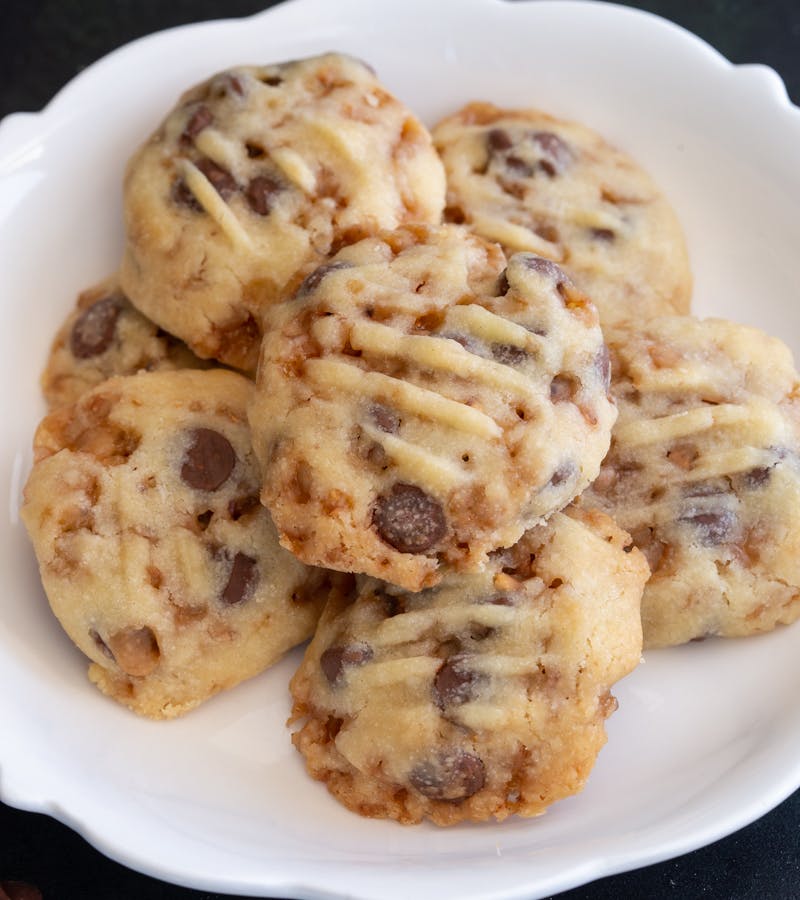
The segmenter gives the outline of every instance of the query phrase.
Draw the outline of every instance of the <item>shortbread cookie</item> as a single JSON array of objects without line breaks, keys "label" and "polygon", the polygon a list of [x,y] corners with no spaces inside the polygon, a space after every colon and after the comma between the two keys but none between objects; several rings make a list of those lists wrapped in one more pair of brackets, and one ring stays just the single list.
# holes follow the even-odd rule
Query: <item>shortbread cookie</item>
[{"label": "shortbread cookie", "polygon": [[335,569],[371,574],[414,591],[438,581],[442,561],[463,568],[478,568],[492,549],[513,544],[526,528],[566,504],[595,477],[608,446],[616,409],[608,397],[608,358],[594,307],[553,262],[521,253],[507,264],[500,248],[456,227],[407,227],[351,246],[308,277],[294,300],[270,309],[255,398],[250,414],[255,447],[266,476],[261,500],[271,509],[283,543],[302,560]]},{"label": "shortbread cookie", "polygon": [[122,286],[135,305],[158,324],[185,340],[199,356],[216,358],[245,370],[254,369],[260,341],[262,309],[277,299],[289,282],[311,269],[341,245],[406,222],[439,222],[444,204],[444,172],[427,131],[403,104],[386,91],[367,65],[346,56],[331,54],[279,65],[233,68],[190,90],[128,165],[125,187],[127,247],[121,270]]},{"label": "shortbread cookie", "polygon": [[561,121],[536,110],[504,110],[485,103],[471,103],[435,127],[434,140],[445,164],[448,188],[446,220],[465,223],[488,239],[499,241],[508,252],[529,251],[561,263],[597,305],[603,326],[630,319],[635,322],[659,314],[689,311],[691,276],[683,233],[675,214],[652,180],[638,165],[591,130],[573,122]]},{"label": "shortbread cookie", "polygon": [[745,636],[800,618],[800,383],[788,348],[780,341],[752,328],[720,320],[672,316],[645,322],[641,328],[607,332],[615,365],[612,388],[621,409],[611,448],[598,479],[581,498],[581,503],[599,505],[631,533],[635,542],[645,553],[654,572],[644,592],[642,611],[645,646],[673,645],[709,635]]},{"label": "shortbread cookie", "polygon": [[313,640],[292,683],[295,719],[302,723],[293,739],[314,778],[324,781],[336,799],[363,815],[415,823],[427,818],[442,826],[468,820],[538,815],[554,802],[581,790],[605,739],[604,720],[617,706],[609,688],[637,665],[641,652],[640,595],[649,570],[643,557],[631,544],[630,537],[602,513],[568,510],[526,533],[519,545],[496,556],[482,573],[451,574],[436,587],[413,595],[371,579],[359,579],[357,589],[343,585],[332,592]]},{"label": "shortbread cookie", "polygon": [[22,515],[38,557],[44,587],[53,610],[70,637],[91,661],[89,677],[103,692],[142,715],[159,718],[181,715],[214,694],[260,672],[312,632],[321,608],[320,571],[308,569],[280,547],[268,513],[258,502],[260,480],[244,411],[253,384],[236,373],[220,370],[149,373],[110,379],[82,396],[75,405],[55,411],[42,422],[35,437],[35,463],[26,486]]},{"label": "shortbread cookie", "polygon": [[56,334],[41,382],[48,406],[52,409],[73,403],[87,390],[113,375],[131,375],[143,370],[156,371],[186,368],[207,368],[210,363],[195,356],[183,342],[164,331],[137,311],[119,289],[116,276],[80,293],[76,307]]}]

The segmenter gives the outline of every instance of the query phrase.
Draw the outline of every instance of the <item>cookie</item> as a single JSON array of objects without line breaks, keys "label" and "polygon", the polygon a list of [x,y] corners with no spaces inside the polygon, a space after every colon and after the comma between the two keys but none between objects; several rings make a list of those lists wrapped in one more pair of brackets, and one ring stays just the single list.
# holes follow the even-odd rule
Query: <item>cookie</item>
[{"label": "cookie", "polygon": [[143,371],[156,371],[189,368],[207,368],[210,363],[195,356],[184,343],[161,329],[135,309],[120,290],[115,276],[80,293],[75,309],[68,317],[55,337],[41,381],[42,389],[49,407],[53,409],[73,403],[87,390],[113,375],[128,375]]},{"label": "cookie", "polygon": [[433,135],[447,172],[447,221],[465,223],[487,239],[499,241],[509,252],[528,251],[549,258],[564,266],[597,306],[603,326],[630,320],[636,322],[656,315],[689,311],[691,276],[684,237],[676,215],[650,177],[634,161],[581,124],[559,120],[536,110],[505,110],[486,103],[471,103],[436,126]]},{"label": "cookie", "polygon": [[646,562],[623,531],[602,513],[569,509],[528,532],[517,546],[497,555],[481,573],[450,574],[436,587],[417,593],[404,592],[374,579],[359,578],[356,587],[343,582],[330,595],[318,628],[291,685],[297,729],[292,738],[313,777],[323,781],[337,800],[362,815],[415,823],[427,818],[439,825],[542,814],[553,802],[581,791],[605,739],[604,719],[617,708],[609,688],[638,664],[641,652],[640,595],[648,573]]},{"label": "cookie", "polygon": [[48,602],[68,635],[90,660],[89,678],[106,694],[144,716],[166,719],[187,712],[210,696],[262,671],[312,632],[321,608],[320,573],[303,565],[280,547],[268,513],[258,502],[260,476],[252,449],[244,410],[253,384],[234,372],[218,370],[147,373],[112,378],[84,394],[75,405],[58,410],[45,418],[35,434],[35,463],[26,486],[22,517],[35,549]]},{"label": "cookie", "polygon": [[427,131],[408,109],[385,89],[368,66],[347,56],[330,54],[283,64],[229,69],[187,92],[156,132],[129,163],[123,192],[128,240],[121,270],[122,287],[137,307],[164,328],[183,339],[200,357],[215,358],[245,370],[254,369],[260,344],[262,310],[281,296],[284,289],[341,245],[404,222],[439,222],[444,204],[444,172]]},{"label": "cookie", "polygon": [[269,309],[256,392],[249,412],[255,445],[266,478],[261,500],[271,510],[283,544],[304,561],[338,570],[367,573],[415,591],[437,582],[443,564],[469,569],[481,566],[490,550],[513,544],[529,526],[565,505],[595,477],[607,448],[616,411],[608,396],[608,358],[594,307],[556,264],[530,254],[518,254],[507,263],[501,249],[458,227],[407,227],[349,246],[307,278],[294,300]]},{"label": "cookie", "polygon": [[606,332],[614,359],[612,388],[621,411],[600,476],[580,499],[582,504],[598,506],[614,517],[647,556],[653,573],[644,593],[642,609],[645,646],[652,647],[678,644],[712,635],[731,637],[755,634],[798,619],[800,609],[800,384],[789,349],[780,341],[755,329],[717,319],[702,320],[670,315],[645,323],[639,328]]}]

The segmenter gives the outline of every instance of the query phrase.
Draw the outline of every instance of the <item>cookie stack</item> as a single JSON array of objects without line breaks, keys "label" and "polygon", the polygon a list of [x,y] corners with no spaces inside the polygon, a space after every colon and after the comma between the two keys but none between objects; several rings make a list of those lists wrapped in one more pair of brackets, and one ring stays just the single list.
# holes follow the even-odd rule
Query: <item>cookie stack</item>
[{"label": "cookie stack", "polygon": [[23,511],[52,610],[90,662],[89,677],[106,694],[149,718],[173,717],[268,667],[290,648],[314,635],[292,683],[294,740],[311,773],[348,807],[364,815],[441,824],[534,815],[582,788],[605,738],[604,721],[616,707],[611,686],[636,667],[643,647],[675,644],[710,635],[746,635],[800,616],[799,524],[795,518],[800,430],[798,378],[786,347],[752,328],[688,316],[691,282],[685,243],[676,217],[654,183],[632,161],[586,128],[541,114],[472,102],[428,132],[364,63],[335,53],[284,64],[231,69],[188,91],[130,162],[125,181],[126,247],[119,274],[84,293],[56,337],[42,382],[51,411],[39,427]]}]

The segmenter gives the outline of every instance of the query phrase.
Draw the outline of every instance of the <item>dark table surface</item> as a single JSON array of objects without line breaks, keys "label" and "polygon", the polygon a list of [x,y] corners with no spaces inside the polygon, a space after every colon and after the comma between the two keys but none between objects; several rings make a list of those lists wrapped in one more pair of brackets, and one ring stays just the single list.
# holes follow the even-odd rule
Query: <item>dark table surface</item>
[{"label": "dark table surface", "polygon": [[[247,15],[274,4],[259,0],[108,0],[0,0],[0,114],[41,108],[68,80],[105,53],[135,38],[167,27],[205,19]],[[599,881],[559,895],[562,900],[602,900],[622,897],[733,900],[800,898],[800,790],[773,811],[736,834],[680,858]],[[45,900],[91,900],[95,898],[134,900],[221,900],[229,896],[186,890],[137,874],[103,857],[76,834],[53,819],[0,805],[0,900],[3,882],[23,882],[37,886]],[[763,62],[778,70],[794,102],[800,104],[800,0],[662,0],[658,2],[632,2],[625,4],[658,13],[697,33],[734,62]],[[20,894],[20,885],[5,884],[10,900],[29,900],[34,894]],[[4,734],[0,722],[0,741],[14,738]]]}]

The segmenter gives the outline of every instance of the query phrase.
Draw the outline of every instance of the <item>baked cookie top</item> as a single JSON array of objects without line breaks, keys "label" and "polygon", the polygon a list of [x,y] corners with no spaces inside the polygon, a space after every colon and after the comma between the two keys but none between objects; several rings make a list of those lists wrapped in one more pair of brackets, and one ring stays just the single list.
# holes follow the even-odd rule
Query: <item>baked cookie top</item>
[{"label": "baked cookie top", "polygon": [[631,328],[607,331],[613,362],[612,390],[621,410],[600,475],[579,502],[599,506],[626,528],[646,555],[653,572],[644,593],[642,610],[645,646],[673,645],[711,635],[742,636],[761,632],[800,617],[800,382],[789,350],[781,341],[753,328],[717,319],[668,316]]},{"label": "baked cookie top", "polygon": [[298,280],[339,246],[404,222],[439,222],[444,202],[444,173],[427,131],[405,106],[385,89],[368,66],[348,56],[329,54],[284,64],[230,69],[191,89],[129,163],[124,190],[127,244],[121,270],[122,287],[137,307],[160,325],[185,340],[199,356],[216,358],[247,371],[256,367],[263,308],[281,297],[287,283]]},{"label": "baked cookie top", "polygon": [[683,233],[674,212],[651,178],[633,161],[594,132],[577,123],[560,120],[536,110],[506,110],[487,103],[471,103],[438,124],[432,133],[447,173],[447,221],[464,223],[486,238],[500,242],[508,252],[529,251],[562,264],[597,305],[603,325],[688,310],[692,283]]},{"label": "baked cookie top", "polygon": [[121,291],[115,275],[80,293],[75,307],[56,334],[41,381],[42,389],[50,409],[74,403],[81,394],[102,381],[115,375],[130,375],[142,371],[157,371],[186,368],[207,368],[210,363],[195,356],[184,343],[163,330],[136,310]]},{"label": "baked cookie top", "polygon": [[91,662],[89,676],[102,690],[141,715],[160,718],[182,714],[213,694],[261,671],[312,632],[322,605],[316,589],[322,574],[305,566],[280,547],[268,513],[259,503],[260,475],[251,446],[245,408],[253,384],[234,372],[219,370],[148,373],[112,378],[84,394],[74,406],[61,408],[43,420],[34,438],[35,463],[26,486],[22,517],[35,548],[48,601],[65,630]]},{"label": "baked cookie top", "polygon": [[426,818],[440,825],[542,813],[552,802],[580,791],[605,740],[604,720],[617,706],[609,688],[638,664],[641,652],[640,595],[649,570],[642,556],[632,545],[629,537],[601,512],[566,510],[528,532],[515,547],[495,556],[482,573],[449,574],[438,586],[418,593],[404,592],[371,578],[341,584],[331,593],[315,636],[291,685],[297,731],[292,738],[310,770],[344,805],[363,815],[414,823]]},{"label": "baked cookie top", "polygon": [[567,504],[596,476],[617,411],[608,397],[608,358],[594,307],[555,263],[530,254],[518,254],[507,263],[500,248],[456,226],[432,228],[415,225],[349,246],[307,278],[293,301],[270,308],[251,415],[255,447],[266,476],[261,498],[271,511],[284,545],[304,561],[340,570],[368,573],[415,591],[439,580],[441,564],[478,568],[494,548],[512,545],[527,527]]}]

